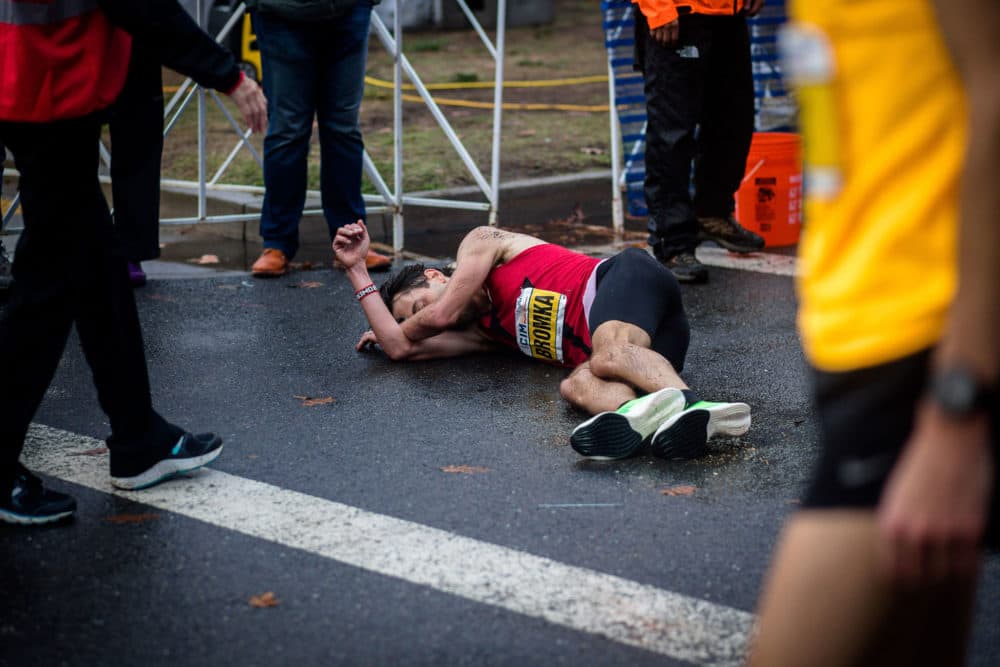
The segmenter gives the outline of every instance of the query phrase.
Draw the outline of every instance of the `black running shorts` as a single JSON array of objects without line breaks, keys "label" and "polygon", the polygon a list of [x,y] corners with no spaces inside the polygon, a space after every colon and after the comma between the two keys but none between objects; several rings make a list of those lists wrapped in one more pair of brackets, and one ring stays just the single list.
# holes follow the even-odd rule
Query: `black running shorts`
[{"label": "black running shorts", "polygon": [[668,359],[677,372],[682,371],[689,343],[690,329],[683,307],[680,288],[674,275],[644,250],[636,248],[627,249],[602,263],[597,270],[596,294],[590,310],[588,321],[591,334],[604,322],[615,320],[636,325],[650,335],[653,349]]},{"label": "black running shorts", "polygon": [[[913,429],[916,407],[924,392],[928,379],[930,353],[925,351],[884,365],[843,373],[813,372],[814,392],[819,421],[822,450],[817,468],[803,503],[807,508],[874,508],[878,503],[889,475]],[[987,543],[994,548],[1000,547],[1000,469],[997,469]],[[992,439],[995,467],[1000,467],[1000,411],[995,410],[992,417]]]}]

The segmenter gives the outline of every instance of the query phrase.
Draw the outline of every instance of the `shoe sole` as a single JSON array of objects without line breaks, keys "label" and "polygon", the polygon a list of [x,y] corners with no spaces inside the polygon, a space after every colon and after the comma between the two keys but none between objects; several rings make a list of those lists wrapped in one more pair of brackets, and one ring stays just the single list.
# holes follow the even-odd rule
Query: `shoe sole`
[{"label": "shoe sole", "polygon": [[223,445],[218,448],[200,456],[182,459],[164,459],[142,473],[134,477],[124,478],[111,477],[112,484],[117,488],[128,490],[140,490],[151,487],[165,481],[194,471],[212,462],[222,453]]},{"label": "shoe sole", "polygon": [[24,515],[0,509],[0,522],[18,525],[41,525],[60,521],[72,516],[76,510],[72,510],[42,517]]},{"label": "shoe sole", "polygon": [[716,237],[703,234],[700,233],[697,237],[699,241],[712,241],[730,252],[734,252],[740,254],[749,254],[763,250],[763,247],[752,247],[740,245],[727,240]]},{"label": "shoe sole", "polygon": [[[581,455],[592,460],[615,460],[629,457],[639,448],[645,438],[641,432],[635,430],[628,418],[617,412],[605,412],[595,416],[579,425],[572,433],[570,439],[571,447]],[[674,408],[669,400],[651,401],[643,412],[637,414],[635,419],[642,419],[648,423],[662,422]],[[663,389],[665,396],[670,394]]]},{"label": "shoe sole", "polygon": [[707,448],[707,441],[716,435],[737,436],[745,434],[749,429],[751,421],[749,405],[742,403],[728,403],[709,408],[704,408],[689,410],[682,413],[672,421],[668,420],[654,435],[651,444],[651,449],[656,456],[668,459],[690,459],[699,457],[704,454]]},{"label": "shoe sole", "polygon": [[700,273],[692,275],[690,274],[682,274],[671,270],[678,283],[687,284],[706,284],[708,281],[708,272]]},{"label": "shoe sole", "polygon": [[288,271],[287,269],[280,271],[274,271],[262,272],[264,271],[251,272],[252,277],[257,278],[275,278],[287,275]]}]

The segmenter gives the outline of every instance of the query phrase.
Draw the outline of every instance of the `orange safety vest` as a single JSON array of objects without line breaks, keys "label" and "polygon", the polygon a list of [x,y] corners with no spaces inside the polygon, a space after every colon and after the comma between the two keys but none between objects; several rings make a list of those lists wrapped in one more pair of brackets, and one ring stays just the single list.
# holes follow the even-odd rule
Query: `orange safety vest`
[{"label": "orange safety vest", "polygon": [[737,15],[746,8],[746,0],[632,0],[633,4],[637,4],[645,17],[651,29],[660,27],[677,19],[680,13],[691,13],[711,15]]},{"label": "orange safety vest", "polygon": [[116,99],[124,84],[130,54],[131,40],[127,33],[113,26],[94,0],[0,0],[0,121],[43,122],[79,117],[107,107]]}]

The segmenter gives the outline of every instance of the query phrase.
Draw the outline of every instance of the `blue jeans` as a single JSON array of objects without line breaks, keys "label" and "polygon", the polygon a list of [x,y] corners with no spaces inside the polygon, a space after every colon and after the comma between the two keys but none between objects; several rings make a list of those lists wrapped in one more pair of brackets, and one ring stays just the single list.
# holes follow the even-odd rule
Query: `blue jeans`
[{"label": "blue jeans", "polygon": [[264,248],[279,248],[291,259],[299,246],[298,224],[303,211],[307,186],[307,166],[313,118],[317,116],[320,142],[320,183],[323,210],[332,239],[339,227],[366,217],[361,190],[363,143],[359,125],[359,112],[363,91],[371,7],[371,0],[361,0],[351,12],[334,21],[315,23],[294,23],[269,14],[255,13],[253,23],[262,55],[263,86],[268,102],[269,127],[264,142],[264,171],[265,191],[260,226]]}]

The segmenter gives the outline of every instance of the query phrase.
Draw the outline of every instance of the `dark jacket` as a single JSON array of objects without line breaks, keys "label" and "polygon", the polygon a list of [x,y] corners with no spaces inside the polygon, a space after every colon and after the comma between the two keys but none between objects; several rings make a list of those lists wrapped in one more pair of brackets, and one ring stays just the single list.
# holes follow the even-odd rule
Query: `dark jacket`
[{"label": "dark jacket", "polygon": [[126,31],[149,52],[155,54],[163,65],[195,80],[199,85],[228,93],[240,82],[240,73],[233,54],[205,33],[176,0],[97,0],[100,6],[112,22]]}]

